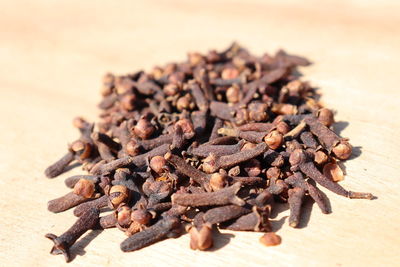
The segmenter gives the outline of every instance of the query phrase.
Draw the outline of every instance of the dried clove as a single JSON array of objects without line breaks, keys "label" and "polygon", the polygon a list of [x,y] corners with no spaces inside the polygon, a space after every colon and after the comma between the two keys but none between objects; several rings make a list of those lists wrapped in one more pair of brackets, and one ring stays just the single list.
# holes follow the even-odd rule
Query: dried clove
[{"label": "dried clove", "polygon": [[290,189],[288,191],[288,197],[289,195],[288,201],[290,209],[289,224],[292,227],[297,227],[300,221],[301,209],[301,207],[303,203],[303,199],[305,195],[305,191],[304,189],[299,187],[294,187],[296,188]]},{"label": "dried clove", "polygon": [[240,152],[244,144],[244,143],[243,139],[236,144],[230,145],[202,145],[196,148],[189,149],[189,153],[196,156],[201,157],[206,157],[211,153],[215,155],[216,156],[222,156],[229,155]]},{"label": "dried clove", "polygon": [[225,169],[239,164],[243,162],[254,158],[262,154],[267,150],[268,146],[264,143],[259,143],[254,149],[244,150],[231,155],[221,156],[217,156],[212,154],[205,159],[203,163],[203,170],[207,173],[212,173],[220,169]]},{"label": "dried clove", "polygon": [[[323,213],[330,213],[329,202],[316,183],[338,194],[351,198],[374,199],[373,194],[348,191],[337,183],[344,177],[337,161],[351,157],[352,148],[348,140],[341,137],[331,130],[334,121],[334,113],[321,105],[317,91],[307,82],[300,80],[296,67],[311,64],[305,58],[288,54],[282,50],[273,55],[254,56],[236,42],[222,52],[213,51],[203,54],[197,52],[189,53],[186,61],[169,63],[164,66],[156,66],[150,72],[141,71],[119,76],[108,73],[103,78],[100,92],[102,99],[99,105],[101,112],[97,123],[93,124],[80,117],[73,119],[73,125],[79,132],[79,138],[70,144],[65,155],[45,170],[45,175],[50,178],[60,175],[77,161],[88,174],[72,176],[65,180],[66,186],[74,189],[70,193],[48,202],[48,211],[59,212],[76,206],[73,214],[80,217],[71,229],[59,237],[46,235],[55,242],[51,254],[62,254],[70,261],[69,248],[86,230],[116,228],[129,237],[120,244],[123,251],[134,251],[161,240],[179,236],[184,224],[190,235],[190,248],[200,250],[207,250],[213,246],[213,229],[227,229],[241,231],[268,232],[259,239],[262,244],[269,246],[281,244],[281,237],[272,232],[269,216],[272,210],[278,211],[276,202],[285,203],[290,209],[289,226],[298,227],[303,216],[302,204],[305,197],[312,197]],[[101,213],[110,210],[110,214],[99,217]]]},{"label": "dried clove", "polygon": [[89,210],[93,208],[95,209],[99,209],[107,206],[108,202],[108,197],[107,195],[103,195],[103,196],[91,201],[83,203],[79,205],[75,208],[73,212],[75,216],[79,217]]},{"label": "dried clove", "polygon": [[87,231],[95,227],[98,221],[99,217],[99,211],[96,209],[90,209],[83,214],[74,224],[71,228],[68,229],[65,233],[58,237],[53,234],[46,234],[46,237],[54,242],[54,245],[50,252],[50,253],[54,255],[63,254],[67,263],[72,259],[69,252],[70,247],[75,243],[75,241]]},{"label": "dried clove", "polygon": [[45,175],[49,178],[53,178],[61,174],[65,169],[75,158],[75,153],[72,151],[68,151],[62,158],[50,166],[45,170]]},{"label": "dried clove", "polygon": [[129,237],[120,244],[121,250],[125,252],[137,250],[152,244],[163,239],[167,238],[173,229],[178,227],[180,224],[178,218],[174,217],[167,217],[162,219],[155,224],[148,228]]},{"label": "dried clove", "polygon": [[245,203],[243,200],[236,196],[236,194],[240,189],[241,185],[240,183],[236,183],[231,186],[224,189],[219,190],[215,192],[205,193],[190,194],[186,193],[176,193],[171,196],[172,203],[184,206],[198,207],[202,206],[223,205],[230,204],[234,204],[242,207]]},{"label": "dried clove", "polygon": [[375,197],[370,193],[354,192],[345,190],[343,187],[324,176],[315,166],[313,162],[309,160],[307,156],[304,151],[300,149],[296,149],[291,155],[289,160],[293,168],[298,166],[299,169],[306,175],[317,182],[319,184],[337,194],[350,198],[372,199]]},{"label": "dried clove", "polygon": [[310,128],[310,130],[319,140],[324,147],[328,152],[332,152],[337,158],[343,160],[348,159],[351,155],[352,151],[352,147],[346,139],[341,138],[315,118],[313,117],[309,117],[304,120]]},{"label": "dried clove", "polygon": [[251,209],[235,205],[229,205],[225,206],[213,208],[209,210],[204,214],[203,219],[207,222],[211,224],[216,224],[237,218],[243,215],[251,212]]}]

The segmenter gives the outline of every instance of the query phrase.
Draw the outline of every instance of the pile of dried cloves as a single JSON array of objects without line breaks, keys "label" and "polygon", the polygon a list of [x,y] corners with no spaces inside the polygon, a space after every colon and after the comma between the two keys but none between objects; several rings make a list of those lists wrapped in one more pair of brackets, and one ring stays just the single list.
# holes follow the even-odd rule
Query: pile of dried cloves
[{"label": "pile of dried cloves", "polygon": [[75,224],[61,236],[46,234],[54,243],[51,254],[64,254],[66,261],[70,261],[69,249],[81,235],[91,229],[118,227],[128,236],[120,245],[123,251],[134,251],[166,238],[176,237],[187,230],[190,234],[190,248],[204,250],[213,246],[213,228],[241,231],[266,232],[259,241],[267,246],[280,244],[281,238],[272,232],[269,218],[275,202],[287,202],[290,209],[289,226],[297,227],[301,219],[303,202],[308,196],[315,201],[323,213],[329,213],[327,201],[316,185],[322,186],[337,194],[350,198],[373,199],[372,194],[348,191],[338,184],[344,175],[336,161],[349,159],[353,150],[347,139],[340,137],[330,129],[335,120],[332,111],[319,105],[317,92],[306,82],[301,81],[296,67],[310,64],[306,59],[279,51],[273,56],[266,54],[257,58],[234,42],[227,50],[220,52],[213,50],[204,55],[199,53],[189,53],[187,61],[154,68],[148,73],[141,71],[123,76],[105,75],[103,82],[100,121],[95,125],[77,117],[72,123],[80,132],[80,137],[69,145],[67,153],[44,172],[50,179],[61,174],[71,163],[79,162],[88,174],[69,177],[64,182],[72,191],[61,197],[48,202],[48,211],[59,212],[74,208],[73,212],[78,218]]}]

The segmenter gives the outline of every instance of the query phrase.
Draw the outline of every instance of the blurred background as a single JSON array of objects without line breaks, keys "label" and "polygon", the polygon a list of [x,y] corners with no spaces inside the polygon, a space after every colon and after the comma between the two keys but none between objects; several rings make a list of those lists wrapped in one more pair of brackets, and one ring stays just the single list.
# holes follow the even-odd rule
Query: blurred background
[{"label": "blurred background", "polygon": [[[187,52],[195,50],[203,52],[213,48],[223,49],[235,40],[256,54],[261,54],[267,51],[273,53],[279,48],[307,56],[317,64],[321,72],[315,75],[335,75],[336,67],[357,69],[363,66],[365,73],[387,79],[393,76],[385,70],[372,68],[368,60],[376,60],[383,65],[390,65],[394,61],[387,56],[396,54],[400,46],[400,37],[398,33],[400,2],[391,0],[370,1],[366,0],[308,1],[287,0],[279,1],[248,0],[186,1],[175,0],[169,1],[55,1],[45,0],[19,1],[1,1],[2,14],[0,18],[1,32],[0,56],[3,63],[0,67],[3,84],[25,87],[29,84],[30,92],[38,90],[51,94],[61,92],[70,98],[80,97],[94,104],[99,98],[93,99],[93,89],[98,86],[101,75],[107,71],[121,74],[139,69],[149,69],[154,65],[185,58]],[[353,78],[353,73],[345,71],[346,83]],[[78,97],[73,90],[61,90],[72,87],[81,89]]]},{"label": "blurred background", "polygon": [[[284,238],[281,246],[259,252],[254,247],[258,238],[248,233],[235,233],[235,237],[222,249],[209,253],[194,252],[188,249],[188,236],[163,242],[132,254],[122,254],[118,246],[121,235],[116,231],[105,231],[90,243],[70,266],[123,265],[153,266],[173,262],[185,266],[245,266],[252,262],[254,266],[272,262],[278,266],[304,265],[347,266],[392,266],[399,262],[400,241],[398,236],[400,221],[396,205],[400,188],[398,181],[400,121],[392,116],[399,112],[400,16],[400,0],[336,0],[312,1],[289,0],[264,1],[260,0],[146,1],[106,1],[50,0],[8,1],[0,0],[0,7],[0,167],[0,209],[3,214],[0,218],[0,266],[43,266],[64,264],[62,257],[49,256],[50,242],[43,237],[48,231],[60,233],[75,220],[70,213],[50,214],[46,209],[46,201],[66,193],[62,178],[82,172],[77,168],[59,179],[47,180],[42,173],[46,166],[65,151],[66,143],[75,139],[78,133],[71,125],[72,118],[80,114],[90,120],[96,120],[101,76],[107,72],[123,74],[185,59],[188,51],[198,51],[204,53],[210,49],[224,50],[232,41],[236,41],[254,54],[273,53],[283,47],[287,52],[308,57],[314,64],[301,70],[305,79],[321,89],[323,103],[337,111],[337,120],[349,122],[349,126],[341,132],[356,146],[362,146],[362,156],[345,163],[348,175],[342,185],[373,193],[379,197],[378,201],[364,202],[351,201],[329,194],[333,207],[333,214],[326,216],[314,211],[306,228],[299,230],[284,226],[278,233]],[[17,210],[14,203],[23,203],[23,208]]]}]

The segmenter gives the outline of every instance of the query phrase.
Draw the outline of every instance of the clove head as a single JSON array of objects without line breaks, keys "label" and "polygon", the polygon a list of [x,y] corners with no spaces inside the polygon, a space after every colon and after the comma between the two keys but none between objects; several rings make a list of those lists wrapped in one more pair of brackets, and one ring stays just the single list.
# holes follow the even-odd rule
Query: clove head
[{"label": "clove head", "polygon": [[125,147],[126,153],[130,156],[135,156],[140,154],[140,146],[135,139],[131,139],[126,145],[126,149]]},{"label": "clove head", "polygon": [[234,84],[226,90],[226,98],[229,103],[237,103],[240,101],[242,97],[242,93],[239,87],[235,84]]},{"label": "clove head", "polygon": [[268,179],[277,179],[281,176],[281,172],[280,168],[276,167],[271,167],[267,170],[266,175]]},{"label": "clove head", "polygon": [[179,125],[182,129],[184,134],[194,134],[194,127],[191,121],[187,119],[179,119],[175,124],[175,125]]},{"label": "clove head", "polygon": [[334,162],[326,164],[325,164],[323,168],[323,175],[335,182],[338,182],[343,180],[344,179],[344,175],[343,172],[338,164]]},{"label": "clove head", "polygon": [[220,173],[215,173],[211,175],[210,180],[210,186],[213,191],[215,191],[219,190],[223,188],[227,185],[227,178],[226,174]]},{"label": "clove head", "polygon": [[239,76],[239,72],[236,68],[232,67],[228,67],[223,70],[221,74],[221,78],[226,80],[230,79],[234,79],[238,77]]},{"label": "clove head", "polygon": [[212,230],[212,225],[208,223],[204,223],[199,231],[196,227],[192,227],[189,232],[190,232],[190,239],[191,237],[190,244],[190,248],[194,250],[198,249],[202,251],[212,247],[213,243]]},{"label": "clove head", "polygon": [[132,211],[131,216],[131,218],[132,222],[136,222],[141,225],[145,225],[149,224],[152,218],[153,217],[151,213],[144,209],[139,209]]},{"label": "clove head", "polygon": [[325,108],[321,108],[321,109],[317,111],[317,116],[319,121],[324,125],[328,127],[330,127],[334,122],[334,116],[333,112],[329,109]]},{"label": "clove head", "polygon": [[178,99],[176,104],[176,108],[180,111],[186,110],[190,110],[194,108],[194,103],[190,94],[188,94],[179,98]]},{"label": "clove head", "polygon": [[267,134],[267,135],[264,139],[265,143],[269,146],[268,147],[274,150],[280,147],[283,141],[283,135],[276,130],[274,130]]},{"label": "clove head", "polygon": [[295,166],[306,162],[306,156],[305,152],[301,149],[295,149],[290,155],[289,159],[289,163],[293,166]]},{"label": "clove head", "polygon": [[352,147],[349,142],[345,140],[341,140],[337,145],[333,147],[332,151],[337,158],[342,160],[346,160],[347,159],[351,156],[352,152]]},{"label": "clove head", "polygon": [[126,227],[130,225],[131,221],[131,215],[132,211],[129,206],[125,205],[121,205],[123,206],[118,207],[117,211],[116,209],[117,223],[122,227]]},{"label": "clove head", "polygon": [[264,245],[267,246],[276,246],[280,244],[281,242],[281,237],[273,232],[269,232],[260,237],[259,241]]},{"label": "clove head", "polygon": [[130,94],[123,96],[120,101],[121,105],[121,106],[124,110],[131,111],[135,109],[136,108],[136,104],[137,98],[135,94]]},{"label": "clove head", "polygon": [[109,193],[109,203],[113,208],[117,207],[122,203],[126,203],[129,197],[129,191],[127,187],[123,185],[115,185],[111,187]]},{"label": "clove head", "polygon": [[261,169],[262,169],[260,161],[256,159],[251,159],[244,164],[243,168],[245,172],[246,172],[248,176],[253,177],[257,176],[261,174]]},{"label": "clove head", "polygon": [[156,156],[152,158],[151,159],[149,165],[150,167],[155,173],[160,174],[164,172],[166,165],[167,162],[165,158],[161,156]]},{"label": "clove head", "polygon": [[155,127],[145,118],[141,118],[137,123],[133,129],[133,132],[138,136],[143,139],[148,139],[155,131]]},{"label": "clove head", "polygon": [[95,189],[95,185],[93,181],[86,179],[80,179],[75,185],[73,190],[74,194],[79,195],[85,198],[90,198],[94,195]]},{"label": "clove head", "polygon": [[323,165],[324,164],[328,161],[328,157],[326,153],[323,151],[319,150],[314,153],[314,162],[319,165]]},{"label": "clove head", "polygon": [[203,162],[202,167],[203,171],[207,173],[211,173],[215,171],[216,167],[216,161],[217,159],[215,154],[211,153],[203,160]]},{"label": "clove head", "polygon": [[180,89],[178,85],[178,84],[171,83],[164,86],[163,90],[165,94],[165,95],[170,96],[174,96],[178,94],[179,93]]}]

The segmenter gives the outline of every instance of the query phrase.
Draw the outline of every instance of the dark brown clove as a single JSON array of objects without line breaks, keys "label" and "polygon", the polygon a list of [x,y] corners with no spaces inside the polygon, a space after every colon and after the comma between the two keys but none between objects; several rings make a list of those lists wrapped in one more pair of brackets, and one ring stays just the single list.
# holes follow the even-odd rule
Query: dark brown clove
[{"label": "dark brown clove", "polygon": [[47,207],[49,211],[56,213],[64,211],[76,206],[82,203],[91,200],[87,198],[76,194],[72,192],[69,193],[59,198],[57,198],[48,202]]},{"label": "dark brown clove", "polygon": [[254,206],[252,212],[248,214],[242,216],[233,222],[223,225],[224,229],[236,231],[245,231],[266,232],[271,232],[271,226],[269,220],[269,209],[261,209]]},{"label": "dark brown clove", "polygon": [[151,207],[167,197],[171,194],[172,190],[171,185],[163,181],[152,181],[150,180],[152,179],[147,179],[151,181],[147,181],[143,184],[143,192],[149,197],[148,202],[148,207]]},{"label": "dark brown clove", "polygon": [[49,178],[53,178],[59,175],[64,172],[65,168],[75,159],[75,153],[72,151],[68,151],[62,158],[50,166],[45,170],[45,175]]},{"label": "dark brown clove", "polygon": [[240,189],[241,185],[240,183],[236,183],[229,187],[216,191],[217,192],[192,194],[184,193],[176,193],[171,196],[172,203],[184,206],[198,207],[202,206],[225,205],[230,204],[234,204],[242,207],[245,203],[243,200],[236,196],[236,194]]},{"label": "dark brown clove", "polygon": [[319,146],[317,142],[313,136],[311,132],[309,132],[305,131],[307,132],[303,132],[300,134],[300,138],[303,144],[307,147],[315,149]]},{"label": "dark brown clove", "polygon": [[185,136],[185,135],[181,126],[176,124],[175,129],[173,136],[172,143],[169,149],[175,153],[181,152],[180,151],[184,148],[186,141],[186,139],[189,139],[193,136],[190,134]]},{"label": "dark brown clove", "polygon": [[292,168],[298,166],[301,171],[307,176],[314,180],[319,184],[323,186],[336,194],[344,196],[350,198],[374,199],[374,196],[370,193],[354,192],[345,190],[343,187],[324,176],[315,166],[313,162],[308,159],[304,151],[300,149],[296,149],[291,155],[289,160],[292,166]]},{"label": "dark brown clove", "polygon": [[170,144],[172,143],[174,134],[172,132],[171,134],[167,134],[161,135],[155,138],[146,140],[143,140],[136,142],[137,145],[143,148],[143,150],[151,150],[161,145],[166,144]]},{"label": "dark brown clove", "polygon": [[83,203],[79,205],[74,209],[73,214],[78,217],[82,216],[85,213],[89,210],[93,208],[95,209],[99,209],[107,206],[108,202],[108,196],[106,195],[104,195],[96,199],[92,200],[88,202]]},{"label": "dark brown clove", "polygon": [[290,211],[289,221],[289,225],[294,228],[297,227],[300,221],[301,209],[301,207],[303,203],[303,199],[305,194],[305,190],[304,189],[299,187],[294,187],[296,188],[290,189],[288,191],[288,196],[289,196],[288,200]]},{"label": "dark brown clove", "polygon": [[219,137],[218,130],[218,129],[223,127],[224,123],[224,121],[223,120],[219,118],[215,118],[214,125],[211,131],[211,134],[209,138],[209,141],[212,141]]},{"label": "dark brown clove", "polygon": [[275,125],[271,123],[253,122],[252,123],[248,123],[240,126],[237,128],[241,131],[250,131],[263,132],[267,132],[267,133],[274,129],[276,127]]},{"label": "dark brown clove", "polygon": [[113,213],[102,217],[100,217],[99,221],[99,225],[102,229],[106,229],[116,227],[117,221],[117,219],[115,213]]},{"label": "dark brown clove", "polygon": [[189,82],[189,84],[188,86],[193,96],[197,106],[201,111],[207,111],[209,107],[209,103],[200,87],[197,82],[192,81],[194,82]]},{"label": "dark brown clove", "polygon": [[64,182],[67,187],[72,188],[76,185],[75,184],[81,179],[84,179],[93,181],[95,183],[99,180],[99,176],[93,175],[76,175],[66,178]]},{"label": "dark brown clove", "polygon": [[315,135],[324,147],[328,152],[332,152],[337,158],[343,160],[348,159],[351,155],[352,151],[352,147],[346,139],[341,138],[315,118],[313,117],[309,117],[305,119],[305,123],[310,127],[310,131]]},{"label": "dark brown clove", "polygon": [[233,177],[231,176],[228,178],[232,180],[232,183],[236,183],[239,182],[244,186],[261,186],[265,185],[266,181],[263,178],[259,177],[238,177],[240,176]]},{"label": "dark brown clove", "polygon": [[201,110],[199,111],[193,111],[191,115],[191,119],[193,123],[194,130],[196,134],[196,136],[200,136],[205,132],[207,125],[208,114],[206,110]]},{"label": "dark brown clove", "polygon": [[183,159],[171,153],[166,153],[164,157],[167,161],[173,165],[178,171],[194,180],[194,181],[200,185],[208,191],[211,191],[209,187],[209,179],[210,179],[209,175],[197,169],[192,166],[187,164]]},{"label": "dark brown clove", "polygon": [[247,141],[254,143],[259,143],[263,142],[264,138],[267,134],[268,133],[256,131],[244,131],[226,128],[221,128],[218,130],[218,134],[236,137],[238,137]]},{"label": "dark brown clove", "polygon": [[93,181],[81,179],[75,185],[73,191],[59,198],[49,201],[47,205],[48,210],[55,213],[64,211],[71,208],[76,206],[82,203],[90,200],[94,196],[95,190],[95,186]]},{"label": "dark brown clove", "polygon": [[268,189],[268,190],[271,194],[278,195],[282,193],[282,192],[288,188],[284,181],[279,179],[274,178],[272,179],[271,180]]},{"label": "dark brown clove", "polygon": [[211,101],[210,104],[210,109],[211,115],[221,119],[224,120],[230,121],[234,119],[234,116],[235,112],[232,107],[227,104],[223,102],[213,101]]},{"label": "dark brown clove", "polygon": [[206,157],[211,153],[212,153],[217,156],[231,155],[232,154],[240,152],[244,144],[244,143],[243,139],[236,144],[232,145],[202,145],[196,148],[193,148],[189,150],[189,154],[190,153],[196,156],[202,157]]},{"label": "dark brown clove", "polygon": [[168,144],[164,144],[164,145],[159,146],[148,152],[134,157],[127,156],[122,158],[117,159],[106,164],[102,164],[97,166],[97,167],[92,169],[91,172],[93,174],[105,174],[115,170],[119,168],[127,166],[132,164],[138,167],[142,167],[146,165],[146,159],[149,158],[160,155],[164,155],[169,150],[169,146]]},{"label": "dark brown clove", "polygon": [[72,259],[69,252],[70,247],[75,243],[75,241],[87,231],[94,228],[98,222],[99,216],[99,211],[96,209],[90,209],[79,218],[65,233],[58,237],[53,234],[46,234],[46,237],[54,242],[54,245],[50,252],[50,253],[54,255],[63,254],[67,263]]},{"label": "dark brown clove", "polygon": [[317,204],[323,213],[326,214],[330,212],[329,208],[319,189],[308,181],[304,180],[303,174],[299,172],[295,172],[294,174],[285,179],[285,183],[286,183],[293,186],[294,187],[298,187],[308,192],[308,193],[313,199]]},{"label": "dark brown clove", "polygon": [[163,239],[167,238],[173,229],[179,227],[180,225],[179,219],[175,217],[166,217],[160,220],[155,224],[146,229],[131,236],[122,242],[120,246],[122,251],[126,252],[130,251],[134,251],[142,248],[152,244]]},{"label": "dark brown clove", "polygon": [[212,145],[232,145],[237,143],[237,139],[235,137],[229,136],[221,136],[223,137],[218,137],[203,144],[201,144],[205,146]]},{"label": "dark brown clove", "polygon": [[224,169],[234,166],[246,161],[254,158],[262,154],[267,150],[268,146],[264,143],[260,143],[253,149],[247,150],[243,150],[234,154],[225,156],[216,156],[212,154],[205,159],[203,165],[203,170],[207,173],[212,173],[216,171],[221,168]]},{"label": "dark brown clove", "polygon": [[237,218],[245,214],[251,213],[251,209],[235,205],[225,205],[227,206],[223,206],[210,209],[204,214],[203,219],[207,222],[211,224],[216,224],[224,222],[233,219]]}]

